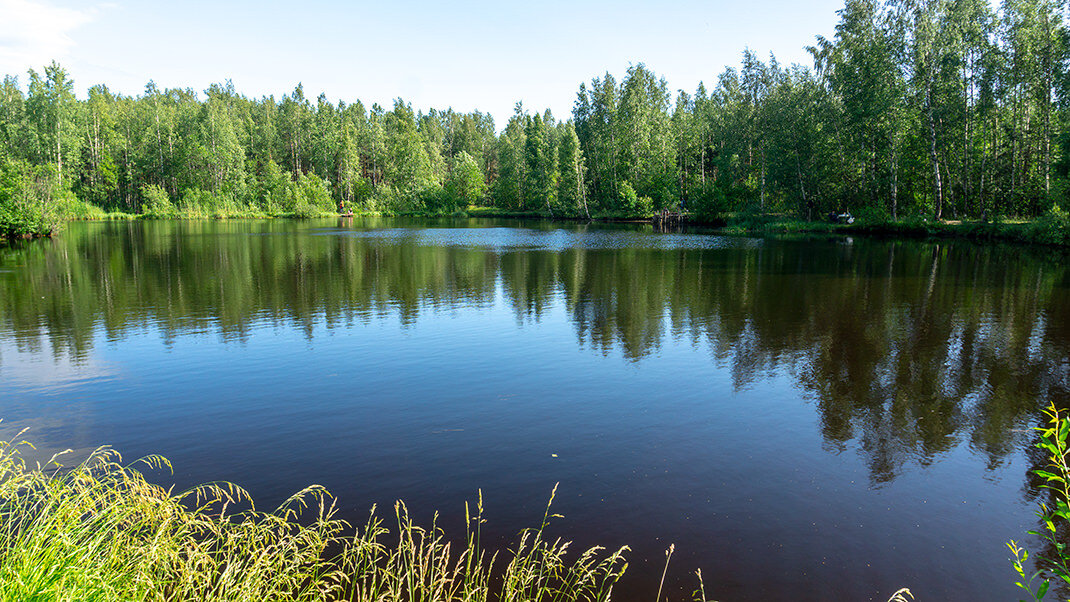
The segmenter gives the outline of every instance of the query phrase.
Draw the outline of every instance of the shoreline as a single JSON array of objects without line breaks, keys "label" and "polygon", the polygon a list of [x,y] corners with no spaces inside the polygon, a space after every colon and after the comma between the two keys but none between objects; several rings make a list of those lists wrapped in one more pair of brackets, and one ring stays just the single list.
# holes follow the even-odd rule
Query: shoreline
[{"label": "shoreline", "polygon": [[[1044,219],[1003,221],[944,221],[934,222],[925,220],[871,221],[842,224],[820,221],[810,221],[775,215],[729,215],[713,219],[702,219],[683,213],[677,223],[663,230],[670,231],[697,229],[713,234],[727,236],[834,235],[850,235],[908,240],[935,239],[1010,243],[1059,248],[1070,248],[1070,227]],[[316,215],[276,214],[257,212],[222,213],[214,215],[178,214],[166,217],[118,212],[75,218],[68,221],[102,222],[111,221],[156,220],[194,221],[207,220],[257,219],[305,219],[328,218],[346,219],[380,217],[510,219],[555,222],[629,224],[651,224],[657,228],[656,216],[640,216],[609,212],[595,212],[591,216],[551,215],[542,211],[509,210],[492,207],[471,207],[465,211],[448,214],[429,212],[355,212],[349,215],[332,212],[323,212]],[[9,241],[29,240],[54,237],[60,232],[45,234],[25,234],[0,238]]]}]

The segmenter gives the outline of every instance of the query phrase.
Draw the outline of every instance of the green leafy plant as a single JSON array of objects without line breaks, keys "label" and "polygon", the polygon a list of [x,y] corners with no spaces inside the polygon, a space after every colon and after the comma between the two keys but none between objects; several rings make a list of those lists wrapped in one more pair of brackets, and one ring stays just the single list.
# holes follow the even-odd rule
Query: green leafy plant
[{"label": "green leafy plant", "polygon": [[1027,592],[1033,600],[1042,600],[1047,593],[1053,581],[1070,586],[1070,552],[1063,540],[1064,531],[1070,524],[1070,463],[1067,456],[1070,452],[1070,418],[1067,411],[1057,408],[1053,403],[1044,411],[1048,424],[1035,428],[1041,434],[1037,447],[1045,451],[1049,462],[1045,469],[1038,469],[1032,472],[1046,481],[1043,486],[1053,492],[1053,506],[1043,502],[1037,514],[1043,524],[1043,530],[1029,530],[1029,534],[1039,537],[1051,546],[1055,553],[1039,562],[1037,570],[1030,574],[1026,567],[1030,554],[1013,539],[1007,544],[1013,555],[1013,565],[1021,580],[1015,584]]},{"label": "green leafy plant", "polygon": [[175,216],[176,210],[167,192],[160,186],[151,184],[142,187],[141,191],[142,197],[142,210],[145,216],[156,218],[166,218]]},{"label": "green leafy plant", "polygon": [[7,161],[0,157],[0,237],[33,236],[49,236],[61,228],[73,197],[68,189],[62,186],[51,165],[35,166],[23,161]]}]

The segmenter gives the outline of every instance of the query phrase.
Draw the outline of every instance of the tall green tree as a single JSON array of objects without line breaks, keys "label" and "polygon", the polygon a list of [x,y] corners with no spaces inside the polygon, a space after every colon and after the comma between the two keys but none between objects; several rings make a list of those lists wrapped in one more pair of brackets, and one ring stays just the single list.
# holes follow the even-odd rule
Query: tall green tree
[{"label": "tall green tree", "polygon": [[558,181],[557,202],[562,211],[590,218],[590,212],[587,204],[585,179],[586,168],[578,136],[572,122],[561,125],[560,132],[559,153],[558,166],[560,174]]},{"label": "tall green tree", "polygon": [[77,115],[80,108],[73,93],[74,84],[66,70],[53,61],[41,74],[31,69],[29,73],[29,91],[26,107],[35,135],[32,139],[37,161],[54,163],[59,184],[63,186],[65,174],[71,170],[70,164],[80,149],[81,138],[78,134]]}]

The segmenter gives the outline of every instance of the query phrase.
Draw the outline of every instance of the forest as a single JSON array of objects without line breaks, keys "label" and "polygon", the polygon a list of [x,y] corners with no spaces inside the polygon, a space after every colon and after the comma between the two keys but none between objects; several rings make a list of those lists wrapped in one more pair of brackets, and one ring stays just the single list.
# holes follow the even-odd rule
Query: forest
[{"label": "forest", "polygon": [[98,84],[78,99],[72,75],[59,64],[5,77],[0,87],[0,229],[10,235],[51,232],[67,219],[103,217],[112,212],[157,217],[308,216],[339,212],[454,214],[475,205],[558,217],[643,216],[665,209],[686,211],[701,219],[736,214],[781,214],[804,220],[824,219],[830,212],[849,212],[869,221],[1044,219],[1066,226],[1070,191],[1068,31],[1063,19],[1064,3],[1048,0],[1006,0],[996,11],[987,0],[847,0],[832,38],[817,37],[809,49],[813,65],[786,65],[744,49],[740,66],[726,68],[709,87],[672,91],[665,79],[640,62],[618,77],[607,72],[579,85],[572,114],[564,119],[517,104],[514,115],[499,129],[489,113],[415,109],[400,97],[390,107],[309,97],[301,85],[281,97],[247,98],[228,81],[203,91],[159,88],[151,81],[139,96],[125,96]]}]

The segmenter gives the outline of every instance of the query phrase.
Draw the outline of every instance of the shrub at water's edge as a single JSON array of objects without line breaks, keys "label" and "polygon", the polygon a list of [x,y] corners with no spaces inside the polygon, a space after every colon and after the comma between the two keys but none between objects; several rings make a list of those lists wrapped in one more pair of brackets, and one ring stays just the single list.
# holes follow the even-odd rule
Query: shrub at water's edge
[{"label": "shrub at water's edge", "polygon": [[76,200],[69,190],[64,187],[54,169],[50,165],[35,166],[23,161],[0,161],[0,237],[21,237],[48,236],[58,230],[69,217],[86,210],[86,205]]},{"label": "shrub at water's edge", "polygon": [[248,495],[235,485],[215,483],[179,493],[148,483],[136,467],[169,468],[167,460],[155,456],[124,466],[117,452],[103,447],[72,469],[61,467],[54,459],[45,466],[28,467],[21,454],[30,444],[2,442],[0,446],[0,600],[379,600],[420,599],[428,602],[462,600],[607,600],[626,567],[623,548],[612,553],[596,547],[574,555],[566,542],[545,539],[548,509],[539,528],[524,531],[510,552],[488,552],[481,547],[482,500],[468,516],[467,546],[451,547],[435,524],[426,529],[413,524],[403,503],[396,504],[391,534],[374,512],[365,526],[354,528],[338,518],[327,492],[315,485],[297,493],[274,512],[234,511],[235,506],[253,507]]},{"label": "shrub at water's edge", "polygon": [[854,223],[848,224],[825,221],[805,221],[789,217],[748,212],[726,215],[716,219],[707,218],[703,223],[713,227],[716,234],[758,236],[789,234],[844,235],[863,235],[901,239],[964,239],[978,241],[1006,242],[1053,246],[1070,246],[1070,219],[1065,211],[1056,205],[1036,219],[1024,221],[974,221],[956,222],[934,221],[918,217],[898,220],[877,216],[859,216]]},{"label": "shrub at water's edge", "polygon": [[1052,583],[1058,583],[1065,589],[1070,587],[1070,550],[1065,542],[1070,523],[1070,449],[1070,414],[1052,404],[1045,411],[1047,424],[1036,428],[1041,438],[1036,447],[1042,451],[1048,463],[1044,468],[1031,471],[1045,483],[1041,486],[1050,492],[1050,504],[1042,502],[1037,513],[1043,528],[1028,533],[1040,538],[1046,548],[1042,554],[1035,554],[1037,571],[1029,573],[1026,567],[1031,554],[1012,539],[1007,545],[1014,556],[1013,565],[1021,580],[1015,583],[1034,600],[1043,599]]}]

